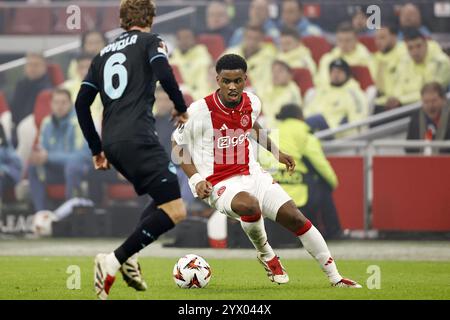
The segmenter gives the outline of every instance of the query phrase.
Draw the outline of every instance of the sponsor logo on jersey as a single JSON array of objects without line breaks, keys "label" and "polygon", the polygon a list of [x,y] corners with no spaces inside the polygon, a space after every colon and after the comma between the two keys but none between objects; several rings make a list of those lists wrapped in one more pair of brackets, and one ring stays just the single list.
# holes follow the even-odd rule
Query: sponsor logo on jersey
[{"label": "sponsor logo on jersey", "polygon": [[235,147],[240,144],[244,143],[251,133],[249,132],[242,134],[238,136],[224,136],[217,139],[217,148],[221,149],[225,149],[231,147]]}]

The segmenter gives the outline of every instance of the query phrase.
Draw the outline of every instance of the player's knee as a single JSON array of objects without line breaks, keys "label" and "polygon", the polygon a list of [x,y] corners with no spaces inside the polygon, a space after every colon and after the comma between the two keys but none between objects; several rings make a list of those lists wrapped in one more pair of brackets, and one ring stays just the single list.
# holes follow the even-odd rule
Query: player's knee
[{"label": "player's knee", "polygon": [[254,197],[250,195],[249,195],[245,197],[240,197],[239,201],[238,201],[232,205],[232,207],[233,211],[234,211],[241,216],[247,216],[260,215],[261,211],[258,200]]}]

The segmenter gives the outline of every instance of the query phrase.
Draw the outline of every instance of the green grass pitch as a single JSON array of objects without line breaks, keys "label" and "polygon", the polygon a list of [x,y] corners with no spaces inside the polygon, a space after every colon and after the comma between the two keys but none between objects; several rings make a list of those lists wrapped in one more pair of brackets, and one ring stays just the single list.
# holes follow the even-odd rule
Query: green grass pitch
[{"label": "green grass pitch", "polygon": [[[290,282],[285,285],[278,285],[270,282],[261,266],[256,259],[209,259],[205,257],[212,267],[212,278],[207,288],[199,289],[181,289],[176,286],[172,278],[171,271],[177,259],[145,257],[140,260],[149,289],[145,292],[137,292],[126,286],[119,275],[110,293],[110,299],[145,300],[165,299],[170,300],[214,300],[229,299],[233,300],[246,299],[252,300],[291,299],[450,299],[450,262],[375,261],[342,260],[337,263],[342,275],[350,277],[363,285],[363,289],[332,288],[313,260],[282,260],[290,276]],[[93,257],[15,257],[2,256],[0,260],[0,299],[96,299],[93,288]],[[379,266],[381,273],[381,289],[367,289],[367,280],[370,275],[367,271],[370,264]],[[81,274],[81,289],[67,289],[67,282],[72,283],[67,272],[70,265],[78,266]]]}]

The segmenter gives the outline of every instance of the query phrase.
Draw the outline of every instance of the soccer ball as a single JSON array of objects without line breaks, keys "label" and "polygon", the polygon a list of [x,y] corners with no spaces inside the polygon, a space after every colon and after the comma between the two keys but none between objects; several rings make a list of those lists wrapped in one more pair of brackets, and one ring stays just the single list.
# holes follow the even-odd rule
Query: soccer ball
[{"label": "soccer ball", "polygon": [[203,288],[207,286],[211,278],[211,269],[208,263],[201,257],[197,255],[193,254],[189,254],[180,258],[174,266],[173,271],[173,278],[176,284],[181,288],[187,289],[194,288]]}]

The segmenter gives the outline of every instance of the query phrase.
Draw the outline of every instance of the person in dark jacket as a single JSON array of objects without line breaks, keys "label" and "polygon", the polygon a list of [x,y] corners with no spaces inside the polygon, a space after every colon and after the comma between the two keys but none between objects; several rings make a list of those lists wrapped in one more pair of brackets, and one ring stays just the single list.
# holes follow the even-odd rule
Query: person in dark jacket
[{"label": "person in dark jacket", "polygon": [[6,137],[5,132],[1,123],[0,124],[0,196],[3,196],[4,191],[9,188],[13,188],[19,181],[21,176],[22,164],[14,149],[10,144]]},{"label": "person in dark jacket", "polygon": [[[421,91],[422,108],[412,115],[408,130],[407,139],[410,140],[450,140],[450,108],[444,88],[437,82],[431,82],[424,85]],[[422,152],[422,149],[414,149],[408,148],[405,152],[412,153]],[[426,147],[423,151],[426,154],[430,154],[434,151]],[[450,153],[450,149],[441,149],[441,153]]]},{"label": "person in dark jacket", "polygon": [[52,84],[49,76],[47,73],[47,64],[45,59],[42,54],[36,53],[28,53],[26,57],[26,63],[24,67],[24,73],[25,77],[17,83],[13,95],[10,105],[11,107],[12,119],[15,129],[13,131],[13,143],[15,147],[17,143],[16,129],[23,120],[33,114],[36,98],[42,90],[52,88]]}]

